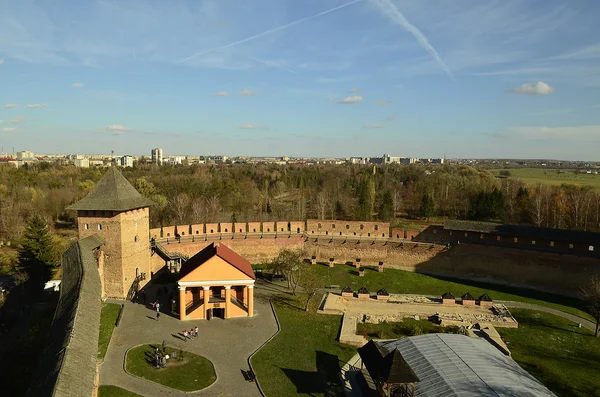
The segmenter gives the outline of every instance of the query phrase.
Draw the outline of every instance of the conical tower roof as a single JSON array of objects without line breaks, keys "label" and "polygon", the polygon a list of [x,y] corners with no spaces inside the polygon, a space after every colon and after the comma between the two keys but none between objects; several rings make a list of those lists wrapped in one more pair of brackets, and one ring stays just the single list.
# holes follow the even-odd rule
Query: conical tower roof
[{"label": "conical tower roof", "polygon": [[132,186],[116,167],[111,167],[104,175],[89,194],[86,197],[66,208],[72,210],[88,210],[95,211],[99,210],[106,211],[117,211],[121,212],[139,208],[147,207],[155,203],[140,195],[138,191]]}]

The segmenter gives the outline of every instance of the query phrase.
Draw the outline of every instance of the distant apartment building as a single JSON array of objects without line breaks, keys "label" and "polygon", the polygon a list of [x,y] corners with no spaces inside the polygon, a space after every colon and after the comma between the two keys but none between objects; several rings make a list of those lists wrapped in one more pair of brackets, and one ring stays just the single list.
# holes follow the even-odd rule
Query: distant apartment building
[{"label": "distant apartment building", "polygon": [[359,157],[351,157],[348,161],[352,164],[368,164],[368,162],[369,162],[367,158]]},{"label": "distant apartment building", "polygon": [[400,164],[414,164],[418,163],[419,159],[415,158],[401,158]]},{"label": "distant apartment building", "polygon": [[77,158],[73,160],[76,167],[83,168],[89,168],[90,164],[90,163],[89,159],[81,158]]},{"label": "distant apartment building", "polygon": [[34,153],[30,151],[19,151],[21,152],[17,152],[17,160],[21,160],[19,161],[26,160],[30,160],[34,158],[35,158]]},{"label": "distant apartment building", "polygon": [[401,163],[402,157],[398,156],[391,156],[388,154],[384,154],[383,157],[383,162],[384,164],[399,163],[397,164]]},{"label": "distant apartment building", "polygon": [[178,165],[182,164],[182,162],[183,158],[180,156],[174,156],[166,159],[166,163],[170,164],[171,165]]},{"label": "distant apartment building", "polygon": [[152,162],[152,163],[159,164],[159,165],[163,164],[163,152],[161,148],[155,148],[151,150]]},{"label": "distant apartment building", "polygon": [[123,156],[118,160],[118,164],[123,167],[133,167],[134,159],[132,156]]}]

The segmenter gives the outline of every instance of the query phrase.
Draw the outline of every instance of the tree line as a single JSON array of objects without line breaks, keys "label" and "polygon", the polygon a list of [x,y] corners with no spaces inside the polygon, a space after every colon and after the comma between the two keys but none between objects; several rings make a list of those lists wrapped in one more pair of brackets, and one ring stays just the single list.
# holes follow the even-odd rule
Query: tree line
[{"label": "tree line", "polygon": [[[590,188],[576,185],[551,186],[543,184],[532,186],[515,179],[494,177],[490,172],[464,165],[422,166],[387,165],[383,166],[346,165],[292,165],[254,164],[163,166],[141,164],[121,171],[139,192],[156,203],[150,210],[151,226],[216,222],[231,222],[320,219],[357,220],[380,220],[398,224],[399,218],[420,219],[437,218],[486,220],[558,228],[600,231],[600,194]],[[86,169],[44,163],[17,169],[0,165],[0,240],[18,239],[22,235],[28,218],[35,214],[43,216],[54,226],[69,226],[76,215],[65,210],[66,206],[84,197],[95,185],[106,170],[92,168]]]}]

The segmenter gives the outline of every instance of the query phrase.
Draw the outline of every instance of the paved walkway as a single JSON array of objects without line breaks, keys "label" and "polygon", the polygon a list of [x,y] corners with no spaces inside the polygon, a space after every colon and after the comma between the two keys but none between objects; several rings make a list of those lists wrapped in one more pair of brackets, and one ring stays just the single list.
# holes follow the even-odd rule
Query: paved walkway
[{"label": "paved walkway", "polygon": [[[113,302],[125,304],[123,315],[119,326],[114,330],[104,362],[100,366],[100,384],[118,386],[144,396],[261,396],[255,383],[244,381],[241,370],[248,370],[248,357],[278,330],[266,294],[257,286],[255,296],[255,316],[251,318],[235,318],[224,320],[216,318],[212,320],[192,320],[183,322],[162,313],[160,320],[156,321],[154,312],[149,308],[141,304],[119,301]],[[126,373],[124,369],[124,359],[126,351],[130,348],[141,344],[161,343],[164,339],[169,346],[176,347],[206,357],[213,363],[218,379],[209,387],[199,392],[187,393],[171,389],[150,381],[138,378]],[[195,326],[199,327],[199,337],[185,342],[177,336],[184,328],[189,329]]]},{"label": "paved walkway", "polygon": [[587,319],[580,316],[576,315],[560,310],[541,305],[520,302],[512,301],[494,301],[503,304],[509,308],[516,308],[529,309],[549,313],[566,319],[571,321],[575,323],[581,323],[583,327],[595,332],[595,323]]}]

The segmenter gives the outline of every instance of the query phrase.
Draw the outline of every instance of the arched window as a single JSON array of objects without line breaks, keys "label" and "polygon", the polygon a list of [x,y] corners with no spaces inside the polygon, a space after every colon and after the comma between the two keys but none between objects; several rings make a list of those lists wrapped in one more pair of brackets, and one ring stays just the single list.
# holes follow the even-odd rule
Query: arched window
[{"label": "arched window", "polygon": [[300,228],[297,228],[297,233],[300,233]]},{"label": "arched window", "polygon": [[167,237],[170,237],[170,233],[167,233]]},{"label": "arched window", "polygon": [[181,235],[185,235],[185,231],[184,233],[182,230]]},{"label": "arched window", "polygon": [[550,247],[554,247],[554,243],[552,240],[550,243]]},{"label": "arched window", "polygon": [[536,241],[534,240],[532,240],[532,245],[535,245],[536,243]]},{"label": "arched window", "polygon": [[346,225],[346,229],[349,229],[351,227],[348,225]]},{"label": "arched window", "polygon": [[382,233],[382,237],[385,237],[385,233]]},{"label": "arched window", "polygon": [[371,235],[370,231],[368,234],[368,237],[372,236]]},{"label": "arched window", "polygon": [[270,228],[267,228],[267,232],[270,232]]},{"label": "arched window", "polygon": [[593,250],[594,252],[594,246],[590,245],[588,248],[588,250],[592,252]]},{"label": "arched window", "polygon": [[228,231],[227,227],[226,229],[225,227],[225,233],[229,232]]},{"label": "arched window", "polygon": [[214,233],[214,229],[210,229],[210,233],[213,234]]},{"label": "arched window", "polygon": [[516,237],[513,239],[514,243],[518,243],[518,238]]},{"label": "arched window", "polygon": [[573,249],[574,245],[573,244],[569,244],[569,249]]},{"label": "arched window", "polygon": [[331,228],[332,226],[332,229],[335,229],[336,225],[334,224],[332,224]]},{"label": "arched window", "polygon": [[318,228],[320,229],[321,228],[321,224],[319,222],[318,224]]},{"label": "arched window", "polygon": [[375,229],[377,232],[378,228],[378,225],[375,225],[374,227],[374,231]]},{"label": "arched window", "polygon": [[328,235],[328,231],[326,231],[326,235]]},{"label": "arched window", "polygon": [[89,229],[89,224],[85,223],[87,224],[84,224],[84,229],[87,230]]},{"label": "arched window", "polygon": [[361,224],[360,227],[361,231],[362,230],[364,229],[364,225]]},{"label": "arched window", "polygon": [[98,224],[98,230],[102,230],[102,224]]},{"label": "arched window", "polygon": [[239,232],[242,233],[242,229],[240,227]]},{"label": "arched window", "polygon": [[396,234],[396,238],[400,238],[399,234]]},{"label": "arched window", "polygon": [[255,227],[253,230],[254,234],[256,231]]},{"label": "arched window", "polygon": [[200,231],[196,230],[196,234],[199,234],[199,232]]},{"label": "arched window", "polygon": [[342,234],[342,232],[339,232],[340,237]]}]

